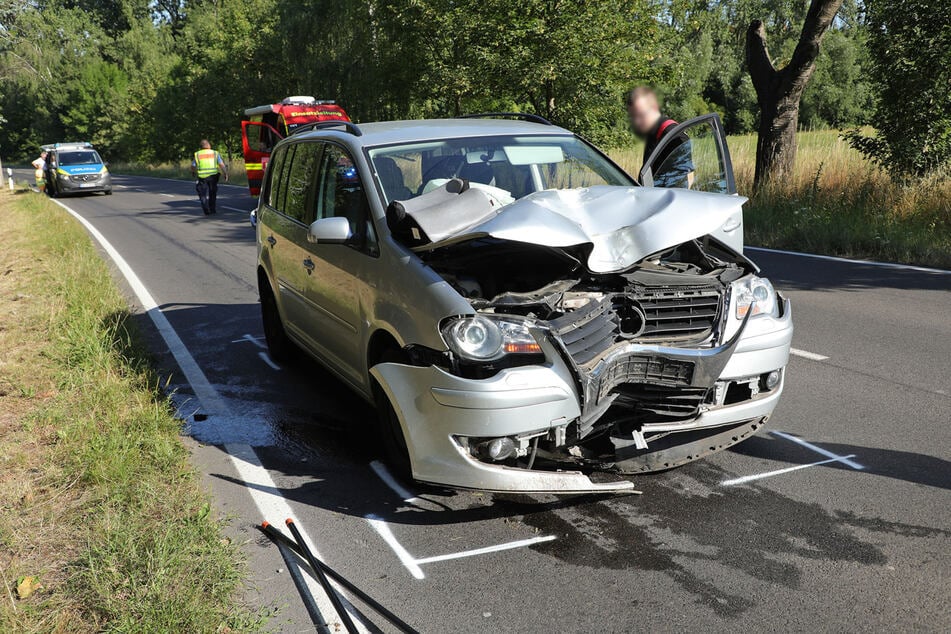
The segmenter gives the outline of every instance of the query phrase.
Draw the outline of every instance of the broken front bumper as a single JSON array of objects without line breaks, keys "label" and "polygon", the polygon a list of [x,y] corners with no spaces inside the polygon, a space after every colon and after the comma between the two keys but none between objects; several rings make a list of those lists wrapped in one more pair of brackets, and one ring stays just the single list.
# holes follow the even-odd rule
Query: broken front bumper
[{"label": "broken front bumper", "polygon": [[[596,484],[580,472],[531,470],[482,462],[471,455],[461,438],[530,437],[559,430],[582,417],[583,401],[575,375],[558,355],[549,354],[550,364],[508,368],[487,379],[465,379],[434,366],[422,367],[383,362],[370,370],[395,408],[408,446],[414,479],[456,487],[500,491],[567,493],[599,491],[622,491],[633,487],[631,482]],[[731,381],[782,369],[786,365],[793,330],[789,302],[784,300],[781,317],[761,316],[750,320],[740,336],[728,344],[732,351],[725,364],[718,364],[717,375],[709,380]],[[737,404],[702,406],[698,414],[688,420],[643,425],[643,432],[668,432],[720,427],[767,418],[775,407],[783,388],[783,381],[773,390]],[[644,346],[643,354],[657,354],[657,347]]]}]

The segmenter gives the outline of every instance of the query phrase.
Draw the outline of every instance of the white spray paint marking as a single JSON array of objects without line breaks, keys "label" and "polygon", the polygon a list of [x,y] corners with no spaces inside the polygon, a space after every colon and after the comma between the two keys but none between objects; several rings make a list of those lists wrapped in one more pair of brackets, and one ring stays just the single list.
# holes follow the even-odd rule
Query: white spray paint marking
[{"label": "white spray paint marking", "polygon": [[430,557],[416,558],[398,541],[387,523],[383,520],[373,515],[368,515],[364,517],[380,536],[390,547],[404,566],[414,578],[421,580],[426,577],[420,565],[499,552],[555,540],[557,536],[545,536],[516,541],[485,547]]},{"label": "white spray paint marking", "polygon": [[231,341],[231,343],[246,343],[250,342],[260,349],[265,349],[266,345],[260,341],[262,338],[253,336],[249,334],[245,334],[242,338]]},{"label": "white spray paint marking", "polygon": [[370,466],[379,478],[405,502],[412,504],[420,502],[419,498],[415,496],[398,482],[389,471],[384,464],[378,461],[371,461]]},{"label": "white spray paint marking", "polygon": [[[126,261],[103,235],[86,219],[69,207],[57,200],[51,199],[80,222],[108,254],[122,274],[156,327],[206,412],[210,411],[220,416],[230,416],[230,410],[198,365],[143,283]],[[223,448],[227,451],[235,469],[247,486],[248,491],[263,520],[289,517],[297,521],[297,517],[260,461],[253,448],[245,444],[226,444]],[[338,618],[330,600],[317,581],[307,575],[306,580],[308,588],[317,603],[322,615],[336,615],[329,624],[331,631],[342,631],[343,627]],[[302,525],[298,522],[301,534],[316,558],[322,559]],[[353,617],[359,621],[359,614]]]},{"label": "white spray paint marking", "polygon": [[804,358],[816,361],[822,361],[827,359],[830,357],[810,352],[793,348],[790,348],[790,354]]},{"label": "white spray paint marking", "polygon": [[721,486],[732,486],[788,473],[816,466],[837,462],[841,462],[845,459],[854,458],[856,455],[849,455],[838,458],[833,458],[808,464],[794,466],[758,474],[750,475],[728,480],[721,482]]},{"label": "white spray paint marking", "polygon": [[281,367],[272,360],[266,352],[262,351],[257,354],[269,367],[276,371],[280,371]]},{"label": "white spray paint marking", "polygon": [[539,543],[549,542],[555,540],[557,536],[545,536],[516,541],[503,544],[436,556],[423,558],[415,560],[417,564],[424,564],[455,559],[492,553],[528,546]]},{"label": "white spray paint marking", "polygon": [[769,432],[779,437],[798,444],[826,457],[839,462],[857,470],[864,470],[865,467],[849,459],[856,456],[840,456],[790,434],[776,430]]},{"label": "white spray paint marking", "polygon": [[391,548],[413,577],[420,580],[426,578],[422,570],[407,550],[401,545],[393,534],[386,522],[371,515],[364,517],[380,536]]}]

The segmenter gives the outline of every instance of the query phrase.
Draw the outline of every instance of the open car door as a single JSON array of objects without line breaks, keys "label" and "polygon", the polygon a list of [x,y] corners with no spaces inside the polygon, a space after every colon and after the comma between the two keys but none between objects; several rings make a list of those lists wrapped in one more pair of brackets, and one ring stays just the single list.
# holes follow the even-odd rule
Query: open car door
[{"label": "open car door", "polygon": [[[673,126],[658,144],[639,173],[639,183],[648,187],[683,188],[703,192],[732,195],[737,193],[731,159],[720,117],[715,113],[701,116]],[[742,205],[747,198],[737,197],[736,210],[718,230],[711,234],[741,254],[743,250],[743,218]]]},{"label": "open car door", "polygon": [[717,114],[707,114],[676,125],[663,137],[640,171],[639,180],[642,185],[658,187],[678,187],[707,192],[727,194],[736,194],[736,189],[732,165],[721,121]]},{"label": "open car door", "polygon": [[283,137],[274,127],[266,123],[244,120],[242,124],[242,145],[250,193],[254,197],[259,195],[265,168],[274,147]]}]

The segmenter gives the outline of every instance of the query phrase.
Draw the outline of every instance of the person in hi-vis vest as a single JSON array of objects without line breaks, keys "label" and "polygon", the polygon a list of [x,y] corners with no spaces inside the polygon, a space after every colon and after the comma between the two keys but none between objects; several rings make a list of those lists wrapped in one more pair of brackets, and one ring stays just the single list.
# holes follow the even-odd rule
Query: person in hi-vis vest
[{"label": "person in hi-vis vest", "polygon": [[201,149],[194,154],[191,166],[192,173],[197,177],[196,188],[204,214],[207,215],[216,213],[216,202],[219,174],[224,176],[225,181],[229,180],[226,166],[219,153],[211,148],[209,140],[202,140],[200,144]]}]

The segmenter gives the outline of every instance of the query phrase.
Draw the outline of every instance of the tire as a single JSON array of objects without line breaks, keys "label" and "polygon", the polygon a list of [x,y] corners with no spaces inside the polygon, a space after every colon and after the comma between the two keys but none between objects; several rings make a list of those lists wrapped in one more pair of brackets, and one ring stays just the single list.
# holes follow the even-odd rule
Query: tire
[{"label": "tire", "polygon": [[104,191],[105,195],[107,195],[108,196],[113,194],[113,190],[111,189],[109,189]]},{"label": "tire", "polygon": [[[412,480],[412,468],[407,445],[399,419],[391,402],[381,387],[375,383],[374,388],[374,396],[378,417],[378,432],[385,460],[395,474],[403,479]],[[382,353],[379,363],[393,362],[406,363],[400,351],[389,350]]]},{"label": "tire", "polygon": [[265,285],[260,291],[263,328],[270,358],[278,362],[287,362],[293,359],[294,345],[287,336],[282,323],[275,296],[269,285]]}]

